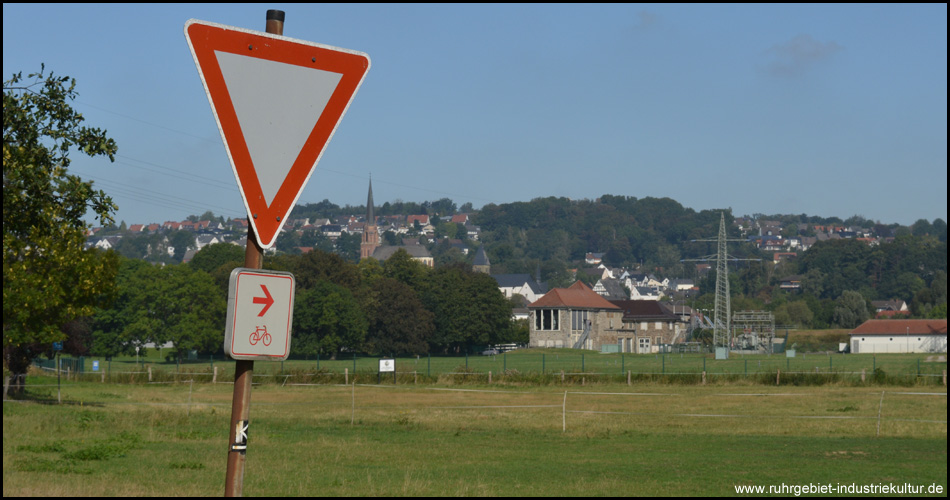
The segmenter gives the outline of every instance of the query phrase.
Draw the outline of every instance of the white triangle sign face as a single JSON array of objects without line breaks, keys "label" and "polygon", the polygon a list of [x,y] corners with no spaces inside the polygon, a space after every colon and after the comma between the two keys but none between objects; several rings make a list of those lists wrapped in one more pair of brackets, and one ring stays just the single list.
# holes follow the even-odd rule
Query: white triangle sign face
[{"label": "white triangle sign face", "polygon": [[370,67],[368,54],[259,32],[191,19],[185,23],[185,33],[230,159],[258,243],[263,249],[272,246],[277,236]]}]

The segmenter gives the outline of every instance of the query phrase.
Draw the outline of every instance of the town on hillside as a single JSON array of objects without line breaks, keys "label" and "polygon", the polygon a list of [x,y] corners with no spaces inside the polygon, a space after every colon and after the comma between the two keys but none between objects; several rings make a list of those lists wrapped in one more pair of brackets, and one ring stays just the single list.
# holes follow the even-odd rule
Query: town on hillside
[{"label": "town on hillside", "polygon": [[[526,322],[531,346],[587,348],[607,352],[652,352],[714,343],[704,336],[715,330],[717,297],[715,241],[717,223],[727,221],[726,212],[689,210],[668,199],[660,200],[605,196],[597,200],[536,199],[531,202],[488,206],[476,211],[467,203],[463,213],[448,199],[420,204],[376,205],[370,183],[366,206],[341,208],[326,201],[296,208],[297,217],[286,221],[270,254],[304,254],[317,250],[337,254],[350,263],[372,258],[382,263],[400,250],[429,268],[460,262],[492,277],[512,308],[512,320]],[[773,352],[784,349],[778,330],[793,328],[854,328],[867,320],[946,317],[946,225],[940,218],[931,223],[922,219],[910,227],[874,223],[856,216],[848,220],[760,215],[728,218],[729,258],[732,306],[729,319],[732,348]],[[86,246],[114,250],[124,256],[160,264],[188,263],[202,248],[218,243],[245,245],[248,229],[248,219],[224,219],[209,212],[186,220],[90,229]],[[613,225],[603,223],[604,213],[614,216]]]}]

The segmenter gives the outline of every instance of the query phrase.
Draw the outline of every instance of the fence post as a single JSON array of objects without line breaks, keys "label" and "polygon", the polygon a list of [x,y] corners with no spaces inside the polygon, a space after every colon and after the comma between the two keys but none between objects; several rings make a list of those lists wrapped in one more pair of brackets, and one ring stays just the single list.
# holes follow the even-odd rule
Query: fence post
[{"label": "fence post", "polygon": [[864,383],[865,383],[866,379],[866,369],[862,369],[861,376],[861,382]]},{"label": "fence post", "polygon": [[582,372],[586,370],[585,367],[585,356],[583,352],[582,354]]},{"label": "fence post", "polygon": [[562,405],[562,432],[566,432],[566,405],[567,391],[565,391],[564,397]]},{"label": "fence post", "polygon": [[630,386],[631,384],[631,371],[627,371],[627,385]]},{"label": "fence post", "polygon": [[345,368],[345,374],[344,372],[345,378],[345,384],[349,384],[348,379],[348,368]]},{"label": "fence post", "polygon": [[148,367],[147,365],[148,377],[148,381],[151,382],[152,382],[152,370],[150,364]]},{"label": "fence post", "polygon": [[947,370],[943,370],[942,375],[943,386],[947,386]]},{"label": "fence post", "polygon": [[544,374],[545,370],[545,356],[546,355],[542,354],[542,374]]},{"label": "fence post", "polygon": [[705,370],[702,373],[702,385],[706,385],[706,376],[707,374]]},{"label": "fence post", "polygon": [[492,372],[490,371],[488,371],[488,384],[491,384],[492,382]]},{"label": "fence post", "polygon": [[214,385],[216,382],[218,370],[218,367],[214,367],[213,371],[213,375],[212,382]]},{"label": "fence post", "polygon": [[881,418],[883,403],[884,396],[885,392],[883,390],[882,393],[879,408],[879,412],[877,426],[877,436],[881,435],[880,434]]},{"label": "fence post", "polygon": [[565,376],[563,368],[561,371],[561,383],[563,384],[565,380]]},{"label": "fence post", "polygon": [[780,385],[780,369],[777,370],[776,380],[776,384],[777,386]]},{"label": "fence post", "polygon": [[427,370],[427,377],[431,377],[431,353],[428,353]]}]

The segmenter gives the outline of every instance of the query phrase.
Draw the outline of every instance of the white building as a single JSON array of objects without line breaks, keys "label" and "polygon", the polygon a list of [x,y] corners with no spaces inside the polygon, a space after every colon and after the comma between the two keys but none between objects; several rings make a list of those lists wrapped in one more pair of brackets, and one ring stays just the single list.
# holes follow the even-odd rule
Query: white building
[{"label": "white building", "polygon": [[852,353],[924,353],[947,352],[947,320],[911,319],[883,319],[879,320],[869,320],[859,326],[850,333],[850,345]]}]

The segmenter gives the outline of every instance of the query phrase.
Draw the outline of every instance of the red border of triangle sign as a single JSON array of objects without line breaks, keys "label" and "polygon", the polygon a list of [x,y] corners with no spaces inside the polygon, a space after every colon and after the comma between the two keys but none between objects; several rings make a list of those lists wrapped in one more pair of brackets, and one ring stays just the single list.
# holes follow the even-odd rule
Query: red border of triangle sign
[{"label": "red border of triangle sign", "polygon": [[[263,248],[271,247],[317,164],[370,67],[368,54],[267,33],[191,19],[186,22],[184,31],[222,137],[258,243]],[[268,110],[269,102],[286,94],[287,86],[298,96],[324,95],[314,106],[293,106],[288,114],[297,115],[289,127],[298,123],[313,124],[312,130],[281,130],[282,110]],[[286,136],[296,136],[298,151],[265,151],[271,144],[280,142]],[[259,74],[272,68],[276,70],[281,88],[255,88],[254,84],[264,87],[269,80]],[[275,169],[271,164],[254,165],[255,159],[262,163],[282,163],[268,161],[272,156],[285,161]],[[269,123],[257,124],[259,114]],[[266,154],[255,153],[263,148]],[[297,84],[297,74],[303,77]]]}]

